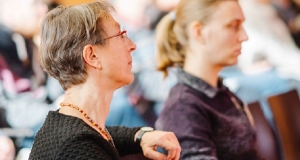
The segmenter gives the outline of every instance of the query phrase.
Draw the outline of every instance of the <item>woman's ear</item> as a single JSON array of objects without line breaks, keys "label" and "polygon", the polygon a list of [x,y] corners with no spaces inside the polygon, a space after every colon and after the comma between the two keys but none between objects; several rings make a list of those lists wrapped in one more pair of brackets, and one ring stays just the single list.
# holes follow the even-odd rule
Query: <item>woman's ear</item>
[{"label": "woman's ear", "polygon": [[203,41],[203,37],[202,32],[203,25],[199,22],[197,21],[195,21],[191,23],[188,28],[188,31],[189,37],[192,39],[190,40]]},{"label": "woman's ear", "polygon": [[90,45],[86,45],[83,50],[83,58],[86,64],[87,64],[93,68],[100,69],[102,68],[101,64],[100,57],[99,53],[96,52],[97,48],[94,47],[96,46]]}]

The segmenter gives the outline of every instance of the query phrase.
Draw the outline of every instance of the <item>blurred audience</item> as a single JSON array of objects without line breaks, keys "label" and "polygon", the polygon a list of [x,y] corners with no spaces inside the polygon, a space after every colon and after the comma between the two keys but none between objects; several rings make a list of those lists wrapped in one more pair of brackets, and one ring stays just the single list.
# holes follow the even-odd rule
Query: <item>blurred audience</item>
[{"label": "blurred audience", "polygon": [[280,17],[286,24],[292,36],[298,47],[300,47],[300,1],[298,0],[271,0],[272,4],[275,8]]},{"label": "blurred audience", "polygon": [[[48,10],[48,6],[41,0],[1,0],[0,11],[0,94],[0,106],[9,127],[14,128],[26,128],[30,129],[35,133],[41,126],[49,110],[53,110],[57,108],[56,103],[52,103],[58,98],[48,96],[49,92],[47,85],[53,85],[39,65],[37,56],[39,40],[39,32],[40,22]],[[31,147],[33,142],[33,137],[28,137],[17,147]],[[55,88],[58,90],[62,88]]]}]

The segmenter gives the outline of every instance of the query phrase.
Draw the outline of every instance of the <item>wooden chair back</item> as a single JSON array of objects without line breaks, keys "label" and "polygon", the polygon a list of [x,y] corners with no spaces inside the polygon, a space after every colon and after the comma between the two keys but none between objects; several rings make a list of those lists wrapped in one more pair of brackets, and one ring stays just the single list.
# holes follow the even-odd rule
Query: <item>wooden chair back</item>
[{"label": "wooden chair back", "polygon": [[267,98],[270,108],[272,112],[274,121],[276,126],[279,138],[283,152],[283,156],[285,160],[300,160],[300,151],[299,153],[300,147],[300,101],[299,96],[297,90],[290,90],[288,92],[276,95],[271,96]]},{"label": "wooden chair back", "polygon": [[254,102],[247,105],[252,115],[254,122],[256,131],[257,139],[257,150],[258,152],[264,159],[269,160],[280,160],[281,154],[280,147],[278,143],[278,138],[277,138],[275,133],[270,124],[264,115],[263,111],[259,102]]}]

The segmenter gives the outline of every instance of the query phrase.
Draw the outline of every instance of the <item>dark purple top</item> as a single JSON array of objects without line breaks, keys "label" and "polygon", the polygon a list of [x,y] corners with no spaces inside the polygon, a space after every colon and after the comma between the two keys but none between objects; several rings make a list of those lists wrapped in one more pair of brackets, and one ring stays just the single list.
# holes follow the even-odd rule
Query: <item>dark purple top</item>
[{"label": "dark purple top", "polygon": [[233,93],[229,91],[227,87],[222,84],[222,80],[219,78],[218,88],[214,88],[204,81],[180,69],[178,72],[179,83],[170,91],[169,99],[166,101],[165,106],[156,123],[156,128],[162,130],[174,132],[178,139],[182,148],[181,157],[180,159],[191,160],[230,160],[258,160],[260,159],[256,152],[255,147],[256,135],[243,109],[243,103]]}]

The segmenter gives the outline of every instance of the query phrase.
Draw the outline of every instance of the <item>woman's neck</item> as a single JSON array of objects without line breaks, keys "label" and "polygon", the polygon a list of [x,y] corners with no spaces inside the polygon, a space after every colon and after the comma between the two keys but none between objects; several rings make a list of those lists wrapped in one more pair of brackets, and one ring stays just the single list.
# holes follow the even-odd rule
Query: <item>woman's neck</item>
[{"label": "woman's neck", "polygon": [[214,87],[217,87],[219,72],[221,71],[222,67],[219,67],[211,65],[208,61],[203,58],[190,57],[188,55],[184,63],[183,70],[205,81],[209,84]]},{"label": "woman's neck", "polygon": [[[70,88],[65,92],[65,98],[62,103],[68,103],[76,106],[83,110],[90,118],[102,128],[104,128],[106,119],[108,115],[109,111],[109,108],[113,94],[113,90],[107,91],[109,90],[101,90],[95,86],[91,86],[87,85],[90,83],[86,83],[82,85],[77,85]],[[77,117],[83,119],[87,124],[91,125],[81,113],[77,110],[73,108],[67,107],[63,107],[60,109],[60,113],[61,113]]]}]

